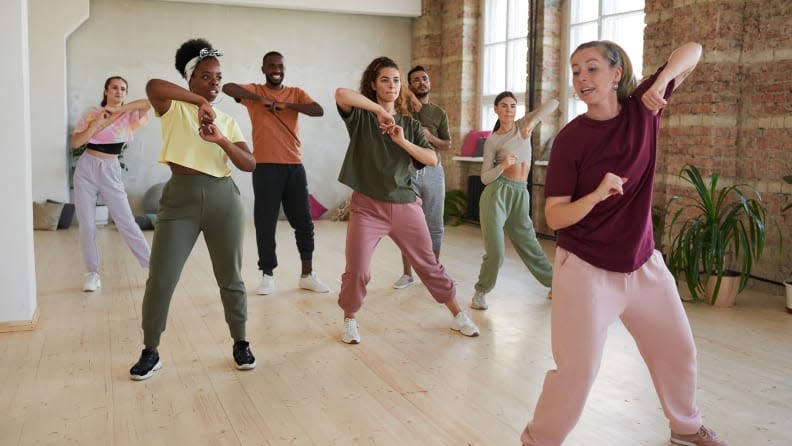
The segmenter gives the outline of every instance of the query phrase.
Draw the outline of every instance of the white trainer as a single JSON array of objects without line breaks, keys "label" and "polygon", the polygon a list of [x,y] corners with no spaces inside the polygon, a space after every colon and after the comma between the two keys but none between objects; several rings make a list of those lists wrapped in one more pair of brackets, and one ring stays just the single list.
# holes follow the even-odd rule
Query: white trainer
[{"label": "white trainer", "polygon": [[271,275],[264,274],[262,279],[256,291],[258,295],[267,295],[272,293],[275,288],[275,284],[274,277]]},{"label": "white trainer", "polygon": [[412,277],[414,276],[406,275],[402,275],[397,281],[393,283],[392,287],[395,289],[403,289],[414,284],[416,280]]},{"label": "white trainer", "polygon": [[467,313],[461,310],[453,319],[450,328],[455,331],[459,331],[461,333],[466,336],[473,337],[479,336],[479,330],[477,326],[472,321]]},{"label": "white trainer", "polygon": [[101,287],[101,282],[99,274],[96,272],[90,272],[85,274],[83,287],[83,291],[89,292],[93,292]]},{"label": "white trainer", "polygon": [[488,310],[488,305],[486,301],[486,293],[480,291],[476,291],[472,299],[471,304],[471,308],[478,310]]},{"label": "white trainer", "polygon": [[302,276],[299,280],[298,285],[299,288],[308,290],[313,291],[319,293],[326,293],[330,292],[330,288],[321,281],[315,271],[312,271],[310,274]]},{"label": "white trainer", "polygon": [[349,344],[359,344],[361,339],[357,327],[356,320],[351,318],[345,318],[342,336],[342,342]]}]

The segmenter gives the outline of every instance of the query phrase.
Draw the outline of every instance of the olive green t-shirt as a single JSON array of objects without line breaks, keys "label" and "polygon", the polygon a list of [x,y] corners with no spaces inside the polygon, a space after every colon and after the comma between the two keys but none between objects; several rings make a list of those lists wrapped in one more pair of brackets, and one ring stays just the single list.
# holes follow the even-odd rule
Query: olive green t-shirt
[{"label": "olive green t-shirt", "polygon": [[[339,181],[356,191],[378,200],[393,203],[408,203],[416,201],[416,193],[412,186],[411,177],[414,171],[424,166],[412,157],[408,153],[380,131],[376,115],[372,112],[354,107],[347,116],[339,107],[338,111],[345,123],[350,137],[350,142],[338,177]],[[405,139],[416,145],[426,148],[433,148],[425,139],[420,122],[397,113],[394,117],[396,123],[403,128]]]},{"label": "olive green t-shirt", "polygon": [[423,104],[419,112],[413,112],[412,116],[420,122],[422,126],[427,128],[432,135],[442,140],[449,141],[451,140],[448,124],[447,113],[440,107],[431,103]]}]

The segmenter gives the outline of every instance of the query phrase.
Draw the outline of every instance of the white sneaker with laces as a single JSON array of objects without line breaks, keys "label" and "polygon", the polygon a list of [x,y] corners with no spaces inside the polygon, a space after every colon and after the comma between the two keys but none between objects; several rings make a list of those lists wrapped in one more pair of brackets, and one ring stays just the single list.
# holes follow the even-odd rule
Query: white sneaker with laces
[{"label": "white sneaker with laces", "polygon": [[474,324],[467,313],[461,310],[453,319],[450,328],[455,331],[459,331],[461,333],[466,336],[473,337],[479,336],[479,331],[478,327]]},{"label": "white sneaker with laces", "polygon": [[357,327],[356,320],[351,318],[345,318],[342,336],[342,342],[349,344],[359,344],[361,339]]},{"label": "white sneaker with laces", "polygon": [[486,293],[480,291],[476,291],[472,299],[471,308],[478,310],[488,310],[488,305],[486,301]]},{"label": "white sneaker with laces", "polygon": [[99,274],[96,272],[90,272],[85,274],[83,287],[83,291],[89,292],[93,292],[101,287],[101,282]]},{"label": "white sneaker with laces", "polygon": [[310,274],[302,276],[299,280],[298,285],[299,288],[308,290],[320,293],[326,293],[330,292],[329,287],[322,282],[314,270]]},{"label": "white sneaker with laces", "polygon": [[414,284],[415,280],[412,276],[408,275],[402,275],[397,281],[393,283],[392,287],[395,289],[403,289]]},{"label": "white sneaker with laces", "polygon": [[258,295],[266,295],[271,294],[274,290],[275,286],[274,277],[271,275],[264,274],[262,279],[256,291]]}]

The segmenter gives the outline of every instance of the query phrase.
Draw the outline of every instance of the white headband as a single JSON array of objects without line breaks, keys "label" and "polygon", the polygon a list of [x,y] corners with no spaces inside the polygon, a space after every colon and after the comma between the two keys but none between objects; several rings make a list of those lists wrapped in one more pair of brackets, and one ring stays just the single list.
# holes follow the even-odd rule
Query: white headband
[{"label": "white headband", "polygon": [[195,69],[200,61],[208,57],[219,57],[223,54],[218,50],[211,49],[206,48],[202,48],[199,53],[199,55],[189,60],[185,66],[185,71],[184,78],[189,82]]}]

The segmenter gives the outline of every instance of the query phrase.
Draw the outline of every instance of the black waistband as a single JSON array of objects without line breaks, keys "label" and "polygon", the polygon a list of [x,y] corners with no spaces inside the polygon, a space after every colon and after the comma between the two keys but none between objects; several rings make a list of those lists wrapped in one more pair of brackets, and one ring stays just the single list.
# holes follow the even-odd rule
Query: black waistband
[{"label": "black waistband", "polygon": [[120,143],[104,144],[98,144],[88,143],[86,147],[93,150],[104,153],[113,155],[117,155],[121,154],[122,150],[126,143],[124,142],[118,142]]}]

